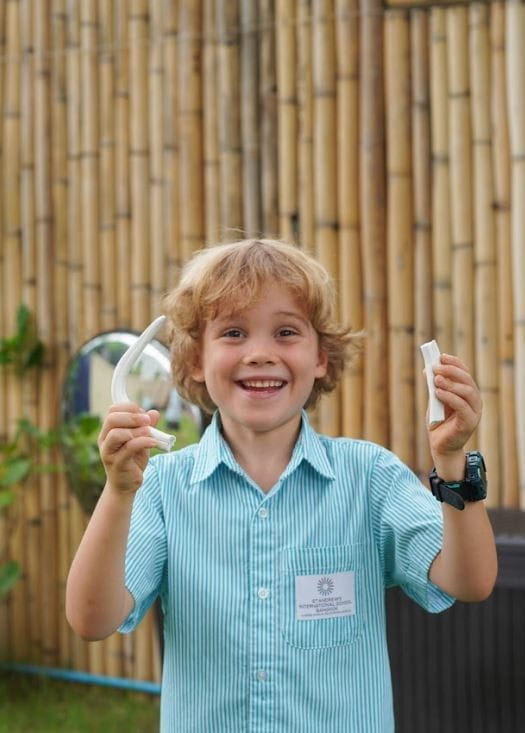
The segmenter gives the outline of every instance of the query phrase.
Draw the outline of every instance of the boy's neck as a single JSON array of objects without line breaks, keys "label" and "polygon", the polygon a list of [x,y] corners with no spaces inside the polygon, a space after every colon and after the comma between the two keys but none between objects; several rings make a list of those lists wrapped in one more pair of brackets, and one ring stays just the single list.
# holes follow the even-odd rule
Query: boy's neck
[{"label": "boy's neck", "polygon": [[223,430],[223,434],[229,445],[237,462],[257,485],[266,493],[274,486],[290,461],[300,428],[301,424],[300,418],[297,425],[291,426],[283,426],[283,430],[273,430],[267,433],[256,433],[248,431]]}]

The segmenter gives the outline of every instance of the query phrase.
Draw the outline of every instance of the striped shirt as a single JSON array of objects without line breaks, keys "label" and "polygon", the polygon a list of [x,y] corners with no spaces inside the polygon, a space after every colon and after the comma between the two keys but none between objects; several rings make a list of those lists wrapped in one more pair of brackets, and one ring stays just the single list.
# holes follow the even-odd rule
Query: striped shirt
[{"label": "striped shirt", "polygon": [[221,433],[217,414],[197,445],[151,459],[134,503],[126,561],[126,584],[136,604],[120,631],[132,631],[159,593],[163,604],[165,644],[161,704],[161,731],[168,733],[388,733],[394,730],[392,692],[386,638],[384,588],[399,585],[419,604],[433,613],[447,608],[454,601],[429,581],[428,570],[442,543],[441,508],[414,474],[388,450],[366,441],[321,436],[312,429],[304,412],[301,430],[289,464],[272,490],[265,494],[239,466]]}]

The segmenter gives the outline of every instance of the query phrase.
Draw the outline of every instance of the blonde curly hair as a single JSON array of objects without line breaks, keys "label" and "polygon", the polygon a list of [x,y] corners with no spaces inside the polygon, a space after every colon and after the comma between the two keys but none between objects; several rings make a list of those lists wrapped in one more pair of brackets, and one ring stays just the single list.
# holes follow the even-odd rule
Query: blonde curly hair
[{"label": "blonde curly hair", "polygon": [[335,292],[332,279],[322,265],[296,246],[270,239],[248,239],[237,242],[217,245],[197,251],[183,269],[179,283],[164,299],[164,307],[168,320],[172,373],[175,386],[181,396],[211,414],[216,408],[204,383],[195,381],[192,375],[199,362],[202,332],[205,322],[215,318],[220,311],[228,315],[250,307],[260,298],[269,283],[283,285],[299,303],[318,335],[320,349],[328,356],[327,375],[315,380],[312,391],[304,408],[314,407],[322,394],[334,390],[343,371],[359,348],[360,334],[337,324],[335,310]]}]

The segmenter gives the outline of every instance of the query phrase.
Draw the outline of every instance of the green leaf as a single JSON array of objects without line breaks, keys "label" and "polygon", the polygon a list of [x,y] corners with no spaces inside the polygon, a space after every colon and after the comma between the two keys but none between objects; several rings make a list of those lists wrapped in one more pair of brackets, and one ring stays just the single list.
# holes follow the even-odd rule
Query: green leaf
[{"label": "green leaf", "polygon": [[0,598],[7,594],[13,585],[18,581],[22,574],[20,566],[14,562],[9,562],[0,568]]},{"label": "green leaf", "polygon": [[14,485],[26,478],[30,471],[31,467],[31,461],[27,458],[14,458],[7,461],[2,467],[2,472],[0,475],[0,486],[6,488]]},{"label": "green leaf", "polygon": [[22,365],[24,370],[33,367],[38,366],[42,363],[44,355],[44,346],[42,342],[38,341],[31,349],[25,357]]},{"label": "green leaf", "polygon": [[12,504],[16,498],[14,492],[7,490],[0,490],[0,510]]},{"label": "green leaf", "polygon": [[16,323],[18,334],[22,335],[26,334],[28,330],[30,322],[30,313],[28,308],[25,304],[21,304],[17,310],[16,319]]}]

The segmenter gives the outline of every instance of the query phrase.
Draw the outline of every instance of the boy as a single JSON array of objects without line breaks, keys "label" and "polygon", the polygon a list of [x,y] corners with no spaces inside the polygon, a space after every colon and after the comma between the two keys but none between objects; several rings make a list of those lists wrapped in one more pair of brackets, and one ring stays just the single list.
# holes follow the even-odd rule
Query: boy
[{"label": "boy", "polygon": [[[165,644],[161,712],[162,731],[305,733],[388,733],[394,729],[383,589],[396,584],[430,612],[442,611],[457,599],[478,601],[490,595],[496,576],[496,553],[491,529],[482,501],[467,501],[464,511],[443,502],[442,511],[432,495],[392,453],[370,442],[320,436],[311,429],[304,410],[335,386],[356,345],[350,330],[334,324],[334,295],[328,275],[318,263],[293,246],[267,240],[249,240],[202,250],[187,266],[178,287],[165,300],[170,320],[174,384],[181,395],[215,415],[199,444],[147,461],[152,442],[146,426],[155,424],[159,414],[130,405],[112,405],[98,440],[108,480],[70,570],[67,592],[67,616],[74,630],[86,639],[102,639],[117,630],[132,631],[159,593],[163,603]],[[443,355],[435,377],[438,398],[446,405],[446,420],[428,432],[437,475],[445,482],[462,480],[465,472],[464,446],[482,414],[480,395],[465,365],[456,357]]]}]

